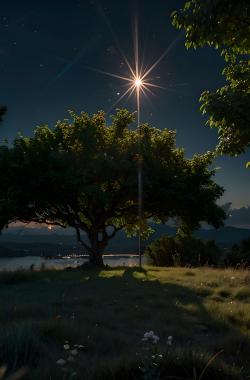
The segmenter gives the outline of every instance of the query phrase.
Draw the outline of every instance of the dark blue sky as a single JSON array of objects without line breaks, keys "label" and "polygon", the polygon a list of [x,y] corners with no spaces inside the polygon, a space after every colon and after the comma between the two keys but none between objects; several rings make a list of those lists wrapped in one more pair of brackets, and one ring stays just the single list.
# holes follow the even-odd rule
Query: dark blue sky
[{"label": "dark blue sky", "polygon": [[[35,0],[10,0],[1,5],[0,24],[0,104],[6,104],[9,110],[5,122],[1,127],[1,136],[11,138],[19,131],[29,135],[37,124],[52,124],[65,117],[68,109],[81,110],[94,113],[98,108],[108,112],[124,91],[124,82],[86,68],[90,67],[126,76],[128,72],[126,66],[117,46],[117,41],[129,60],[133,62],[133,52],[132,23],[137,14],[139,22],[140,51],[146,65],[150,65],[170,46],[169,52],[152,73],[154,83],[165,87],[165,90],[154,89],[154,96],[150,96],[150,102],[142,99],[142,121],[146,121],[159,128],[177,129],[177,144],[185,147],[188,157],[196,152],[203,152],[214,147],[216,143],[216,132],[205,126],[205,118],[200,115],[198,101],[200,93],[206,89],[214,89],[224,83],[220,73],[224,63],[217,52],[208,48],[195,51],[187,51],[184,46],[184,37],[171,26],[170,13],[182,5],[184,1],[140,0],[135,6],[135,1],[101,0]],[[221,168],[216,176],[217,182],[224,186],[226,190],[222,203],[232,201],[235,208],[250,204],[250,172],[245,169],[245,162],[249,159],[249,155],[243,155],[237,158],[220,158],[217,163]],[[132,97],[128,102],[122,101],[119,105],[135,111],[135,102]]]}]

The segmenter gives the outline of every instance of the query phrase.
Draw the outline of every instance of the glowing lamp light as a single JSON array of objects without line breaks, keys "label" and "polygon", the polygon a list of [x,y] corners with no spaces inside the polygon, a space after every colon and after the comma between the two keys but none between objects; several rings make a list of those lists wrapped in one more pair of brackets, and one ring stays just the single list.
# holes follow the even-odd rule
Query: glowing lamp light
[{"label": "glowing lamp light", "polygon": [[135,87],[139,88],[143,83],[141,79],[140,78],[136,78],[134,82],[135,86]]}]

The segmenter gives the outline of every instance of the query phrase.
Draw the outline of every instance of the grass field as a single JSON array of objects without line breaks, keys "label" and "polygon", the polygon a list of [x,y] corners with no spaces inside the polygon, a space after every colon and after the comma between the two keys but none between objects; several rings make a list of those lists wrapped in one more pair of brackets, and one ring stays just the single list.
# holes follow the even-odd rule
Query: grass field
[{"label": "grass field", "polygon": [[[60,271],[0,273],[0,362],[7,364],[10,372],[24,366],[29,369],[24,379],[48,380],[67,379],[187,379],[194,380],[215,379],[250,379],[250,273],[246,271],[219,270],[209,269],[162,268],[144,267],[143,269],[135,268],[121,268],[98,270],[79,269]],[[160,338],[157,344],[150,344],[141,340],[145,332],[151,330]],[[202,375],[202,370],[212,356],[217,353],[219,357],[211,363]],[[59,359],[66,359],[70,356],[70,361],[65,365],[56,364]],[[74,345],[83,345],[69,355],[68,343],[71,350]],[[173,336],[172,345],[168,344],[168,336]]]}]

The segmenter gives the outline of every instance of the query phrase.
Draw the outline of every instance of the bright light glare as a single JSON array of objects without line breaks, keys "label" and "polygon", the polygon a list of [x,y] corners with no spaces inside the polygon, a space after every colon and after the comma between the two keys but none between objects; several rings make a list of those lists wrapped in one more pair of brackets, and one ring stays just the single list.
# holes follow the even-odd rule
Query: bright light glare
[{"label": "bright light glare", "polygon": [[88,67],[90,69],[97,72],[116,78],[120,79],[126,82],[127,88],[121,95],[119,90],[119,97],[115,103],[112,106],[110,110],[112,109],[125,98],[129,99],[131,95],[136,94],[137,108],[138,120],[139,122],[140,106],[140,99],[141,95],[145,96],[149,101],[148,95],[155,95],[152,90],[153,88],[166,89],[163,87],[158,85],[151,82],[153,78],[149,78],[149,75],[156,67],[167,55],[172,48],[179,37],[175,39],[159,58],[149,67],[144,66],[142,62],[139,61],[139,52],[138,29],[137,21],[135,25],[134,38],[134,64],[131,64],[123,52],[118,43],[117,44],[118,48],[127,67],[129,73],[127,76],[123,76],[115,74],[101,70]]},{"label": "bright light glare", "polygon": [[141,79],[140,78],[136,78],[134,83],[137,88],[138,88],[143,84]]}]

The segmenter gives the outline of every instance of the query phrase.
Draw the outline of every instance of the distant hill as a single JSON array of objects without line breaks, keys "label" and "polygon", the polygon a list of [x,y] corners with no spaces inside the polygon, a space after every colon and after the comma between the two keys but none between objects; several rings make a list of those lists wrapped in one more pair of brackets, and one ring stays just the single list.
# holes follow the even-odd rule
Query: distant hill
[{"label": "distant hill", "polygon": [[[65,230],[66,234],[61,234],[55,233],[46,229],[39,230],[39,234],[35,234],[35,229],[31,229],[33,233],[29,234],[29,229],[25,229],[25,233],[19,229],[11,228],[0,236],[0,256],[38,255],[45,255],[52,256],[61,253],[65,254],[66,253],[82,251],[82,246],[78,244],[73,230]],[[198,238],[215,240],[218,245],[222,247],[227,247],[247,238],[250,238],[250,230],[246,229],[226,226],[217,230],[213,229],[199,229],[195,234]],[[106,250],[106,253],[133,253],[137,252],[137,238],[127,238],[124,232],[119,232],[115,238],[111,240],[109,245]],[[155,231],[150,237],[148,241],[144,241],[143,244],[144,248],[154,240],[165,234],[170,235],[174,235],[176,231],[175,228],[165,225],[153,225]]]},{"label": "distant hill", "polygon": [[199,230],[196,232],[196,236],[200,237],[202,239],[215,240],[219,245],[224,246],[229,246],[237,243],[248,238],[250,238],[250,230],[248,229],[238,228],[230,226],[226,226],[226,227],[218,229],[218,230],[213,229],[209,230]]}]

